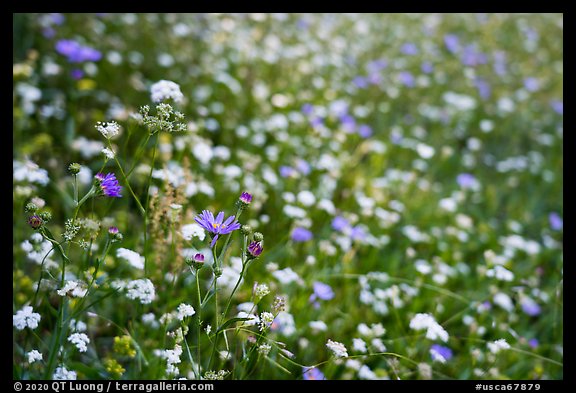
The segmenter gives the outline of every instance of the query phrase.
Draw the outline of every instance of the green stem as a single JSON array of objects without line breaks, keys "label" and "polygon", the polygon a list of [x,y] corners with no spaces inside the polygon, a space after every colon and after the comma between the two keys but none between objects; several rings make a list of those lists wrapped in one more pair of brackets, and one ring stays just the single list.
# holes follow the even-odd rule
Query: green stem
[{"label": "green stem", "polygon": [[[136,196],[128,181],[128,179],[118,159],[117,158],[116,154],[114,154],[114,159],[122,175],[124,181],[128,189],[132,196],[135,200],[141,213],[144,217],[146,216],[146,212],[138,198]],[[111,145],[110,140],[107,140],[108,146],[113,152],[113,149]]]},{"label": "green stem", "polygon": [[[146,209],[143,209],[145,230],[144,231],[144,270],[145,276],[147,273],[148,264],[147,251],[147,246],[148,238],[147,234],[148,228],[148,218],[146,213]],[[156,153],[159,141],[159,136],[157,136],[155,144],[153,151],[152,165],[151,166],[146,189],[146,208],[149,204],[149,190],[151,182],[152,177],[152,173],[154,168]]]},{"label": "green stem", "polygon": [[197,340],[197,353],[198,371],[197,376],[198,374],[198,379],[201,379],[201,348],[200,341],[201,337],[202,317],[201,319],[202,306],[201,297],[198,272],[199,274],[199,269],[196,269],[195,276],[196,274],[196,284],[198,299],[198,317]]}]

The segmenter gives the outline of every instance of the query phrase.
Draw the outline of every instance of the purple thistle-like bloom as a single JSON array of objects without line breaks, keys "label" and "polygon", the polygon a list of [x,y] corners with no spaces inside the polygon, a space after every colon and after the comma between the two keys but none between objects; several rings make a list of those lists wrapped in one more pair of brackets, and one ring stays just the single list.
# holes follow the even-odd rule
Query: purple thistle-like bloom
[{"label": "purple thistle-like bloom", "polygon": [[195,217],[195,221],[203,228],[209,232],[215,235],[211,243],[210,247],[213,247],[220,235],[228,234],[240,228],[241,224],[235,221],[235,216],[231,216],[224,221],[224,212],[219,213],[215,219],[213,213],[206,210],[204,210],[199,216]]},{"label": "purple thistle-like bloom", "polygon": [[119,233],[119,229],[117,227],[113,226],[111,226],[110,228],[109,226],[108,233],[111,235],[115,235]]},{"label": "purple thistle-like bloom", "polygon": [[205,256],[203,254],[199,253],[196,253],[193,258],[194,262],[200,263],[204,263],[205,261]]},{"label": "purple thistle-like bloom", "polygon": [[251,256],[255,258],[261,255],[261,254],[263,250],[262,242],[252,241],[248,247],[248,251]]},{"label": "purple thistle-like bloom", "polygon": [[315,368],[305,367],[306,366],[302,367],[303,373],[303,379],[306,380],[324,380],[326,379],[324,375],[319,369],[314,367]]},{"label": "purple thistle-like bloom", "polygon": [[252,200],[252,196],[251,194],[246,192],[242,192],[241,196],[239,198],[240,202],[244,203],[244,204],[248,205],[250,204]]},{"label": "purple thistle-like bloom", "polygon": [[28,218],[28,224],[34,229],[38,229],[43,223],[43,221],[41,217],[35,214]]},{"label": "purple thistle-like bloom", "polygon": [[119,184],[118,180],[116,178],[114,173],[109,173],[105,175],[101,173],[97,173],[95,177],[99,183],[100,188],[103,194],[108,197],[121,197],[120,193],[122,188]]},{"label": "purple thistle-like bloom", "polygon": [[553,212],[549,214],[549,222],[550,226],[554,231],[558,231],[562,230],[563,226],[563,221],[559,214],[555,212]]},{"label": "purple thistle-like bloom", "polygon": [[292,231],[291,237],[293,241],[298,242],[305,242],[310,240],[313,238],[313,234],[308,230],[299,226]]},{"label": "purple thistle-like bloom", "polygon": [[436,344],[435,344],[431,346],[430,350],[430,354],[433,360],[437,360],[443,363],[450,360],[453,356],[452,350],[450,348]]}]

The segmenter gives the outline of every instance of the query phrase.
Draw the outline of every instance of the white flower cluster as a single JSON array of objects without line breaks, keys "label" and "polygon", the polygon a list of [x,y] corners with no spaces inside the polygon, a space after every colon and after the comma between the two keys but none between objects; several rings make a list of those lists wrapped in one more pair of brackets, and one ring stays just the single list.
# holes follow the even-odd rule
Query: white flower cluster
[{"label": "white flower cluster", "polygon": [[169,349],[161,351],[157,354],[161,357],[165,359],[167,363],[166,372],[167,375],[178,375],[180,372],[177,364],[181,363],[180,357],[182,354],[182,348],[180,345],[176,344],[173,350],[169,350]]},{"label": "white flower cluster", "polygon": [[27,327],[34,329],[38,327],[41,317],[39,313],[35,313],[32,306],[26,306],[21,310],[17,311],[17,313],[13,317],[13,325],[16,329],[21,330],[25,329]]},{"label": "white flower cluster", "polygon": [[87,346],[90,342],[90,340],[88,336],[84,333],[73,333],[68,337],[68,341],[75,345],[79,352],[86,352],[87,350]]},{"label": "white flower cluster", "polygon": [[184,320],[184,318],[195,315],[195,309],[190,305],[183,303],[182,303],[178,306],[177,311],[177,317],[180,321]]},{"label": "white flower cluster", "polygon": [[25,240],[25,241],[21,243],[21,249],[27,253],[27,258],[40,266],[43,262],[46,269],[58,268],[59,265],[54,261],[48,257],[48,254],[52,252],[53,250],[51,243],[47,240],[43,240],[42,235],[36,232],[31,235],[29,240]]},{"label": "white flower cluster", "polygon": [[263,331],[267,328],[270,327],[274,320],[274,316],[272,313],[268,312],[262,312],[260,315],[260,330]]},{"label": "white flower cluster", "polygon": [[25,181],[31,183],[35,183],[43,186],[47,185],[49,181],[48,172],[44,169],[40,168],[37,164],[29,160],[27,160],[24,162],[13,160],[13,181]]},{"label": "white flower cluster", "polygon": [[510,346],[505,339],[499,339],[493,342],[489,342],[487,345],[488,349],[494,354],[496,354],[502,350],[506,350],[510,348]]},{"label": "white flower cluster", "polygon": [[76,372],[71,370],[67,370],[65,366],[59,366],[61,367],[57,367],[52,377],[53,380],[76,380],[77,378],[77,374]]},{"label": "white flower cluster", "polygon": [[271,346],[267,344],[261,344],[257,349],[258,353],[262,355],[263,356],[267,356],[269,353],[271,349]]},{"label": "white flower cluster", "polygon": [[180,89],[179,85],[172,81],[166,80],[161,80],[151,85],[151,100],[154,102],[159,102],[163,101],[167,99],[172,99],[176,102],[181,102],[184,97]]},{"label": "white flower cluster", "polygon": [[348,353],[346,348],[345,345],[339,342],[333,341],[329,338],[325,346],[330,350],[331,350],[335,357],[339,358],[342,357],[348,357]]},{"label": "white flower cluster", "polygon": [[120,126],[117,122],[113,121],[109,121],[111,122],[98,122],[96,123],[95,127],[104,137],[108,139],[112,138],[116,136],[120,133]]},{"label": "white flower cluster", "polygon": [[28,363],[31,364],[35,362],[36,361],[40,361],[43,359],[43,355],[39,351],[34,349],[28,352],[27,353]]},{"label": "white flower cluster", "polygon": [[154,300],[155,296],[155,289],[153,283],[148,279],[139,279],[131,281],[126,284],[126,296],[130,299],[135,300],[139,300],[141,304],[149,304]]},{"label": "white flower cluster", "polygon": [[74,297],[83,297],[87,294],[87,289],[83,283],[78,281],[74,281],[68,280],[62,288],[57,290],[57,295],[64,296],[68,295]]},{"label": "white flower cluster", "polygon": [[202,241],[204,240],[206,235],[204,229],[199,225],[195,223],[191,223],[193,224],[184,225],[181,229],[181,233],[184,239],[187,240],[192,240],[193,237],[195,237]]},{"label": "white flower cluster", "polygon": [[141,270],[144,269],[144,265],[145,259],[141,255],[134,251],[124,248],[118,248],[116,252],[116,257],[126,261],[133,267]]},{"label": "white flower cluster", "polygon": [[440,325],[436,321],[432,315],[425,313],[419,313],[414,316],[410,322],[410,328],[414,330],[420,330],[427,329],[426,338],[433,340],[439,339],[445,342],[448,340],[449,336],[446,330]]},{"label": "white flower cluster", "polygon": [[254,296],[257,302],[260,300],[265,296],[270,293],[270,291],[269,287],[265,284],[260,284],[255,286],[254,291]]}]

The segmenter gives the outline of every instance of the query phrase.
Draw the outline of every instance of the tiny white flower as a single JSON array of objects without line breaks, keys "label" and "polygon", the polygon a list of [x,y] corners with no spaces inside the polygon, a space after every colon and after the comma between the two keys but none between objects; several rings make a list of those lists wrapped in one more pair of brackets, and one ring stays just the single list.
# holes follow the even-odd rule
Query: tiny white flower
[{"label": "tiny white flower", "polygon": [[190,305],[183,303],[182,303],[178,306],[177,311],[177,317],[180,321],[184,320],[184,318],[195,315],[195,311],[194,308]]},{"label": "tiny white flower", "polygon": [[16,329],[21,330],[25,329],[27,327],[31,329],[37,328],[41,319],[40,314],[33,312],[33,306],[25,306],[14,315],[13,316],[13,325]]},{"label": "tiny white flower", "polygon": [[271,349],[271,346],[267,344],[261,344],[257,349],[258,353],[264,356],[267,356],[269,353]]},{"label": "tiny white flower", "polygon": [[270,327],[274,320],[274,316],[272,313],[268,312],[262,312],[260,315],[260,330],[262,331],[269,327]]},{"label": "tiny white flower", "polygon": [[151,100],[154,102],[159,102],[163,101],[167,99],[172,99],[176,102],[181,102],[184,97],[182,93],[179,85],[172,81],[166,80],[160,80],[152,85],[150,90],[151,92]]},{"label": "tiny white flower", "polygon": [[59,366],[61,367],[57,367],[52,377],[53,380],[76,380],[77,378],[77,374],[76,372],[71,370],[67,370],[65,366]]},{"label": "tiny white flower", "polygon": [[43,355],[39,351],[34,349],[28,352],[27,353],[28,363],[32,364],[33,363],[36,361],[40,361],[43,359]]},{"label": "tiny white flower", "polygon": [[112,138],[116,136],[120,133],[120,126],[117,122],[113,121],[109,122],[97,122],[96,126],[95,127],[104,137],[108,139]]},{"label": "tiny white flower", "polygon": [[195,237],[202,241],[204,240],[206,235],[204,229],[199,225],[195,223],[191,223],[193,224],[188,224],[183,226],[181,229],[181,233],[184,239],[187,240],[192,240],[193,237]]},{"label": "tiny white flower", "polygon": [[359,338],[353,338],[353,350],[357,352],[365,353],[367,352],[367,348],[366,343],[363,339]]},{"label": "tiny white flower", "polygon": [[348,357],[347,349],[346,348],[343,344],[339,342],[333,341],[329,338],[326,344],[326,347],[331,350],[335,357],[339,358],[340,357]]},{"label": "tiny white flower", "polygon": [[87,344],[91,343],[88,337],[85,333],[73,333],[68,337],[68,341],[75,345],[79,351],[80,352],[86,352],[87,350]]},{"label": "tiny white flower", "polygon": [[102,151],[102,152],[107,159],[113,159],[114,157],[114,153],[111,149],[107,148],[103,148]]},{"label": "tiny white flower", "polygon": [[505,350],[510,348],[510,346],[505,339],[499,339],[493,342],[490,342],[487,344],[488,348],[491,352],[495,354],[502,350]]},{"label": "tiny white flower", "polygon": [[132,266],[140,270],[144,269],[145,258],[136,252],[125,248],[118,248],[116,252],[116,257],[126,261]]}]

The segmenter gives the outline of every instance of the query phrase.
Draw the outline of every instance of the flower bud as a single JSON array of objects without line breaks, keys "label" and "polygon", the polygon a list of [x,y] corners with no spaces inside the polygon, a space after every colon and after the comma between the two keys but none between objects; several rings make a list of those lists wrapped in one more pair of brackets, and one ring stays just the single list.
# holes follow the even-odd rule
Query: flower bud
[{"label": "flower bud", "polygon": [[81,165],[77,163],[71,163],[68,168],[69,172],[73,175],[77,175],[80,171],[81,169]]},{"label": "flower bud", "polygon": [[38,210],[38,206],[35,204],[31,202],[26,205],[24,210],[25,210],[26,213],[34,213]]},{"label": "flower bud", "polygon": [[263,234],[259,232],[254,232],[254,241],[258,242],[262,242],[263,240]]},{"label": "flower bud", "polygon": [[36,215],[33,215],[28,218],[28,224],[34,229],[38,229],[43,225],[43,221],[41,217],[35,214]]},{"label": "flower bud", "polygon": [[242,225],[241,229],[240,230],[243,235],[248,236],[252,233],[252,228],[248,225]]}]

